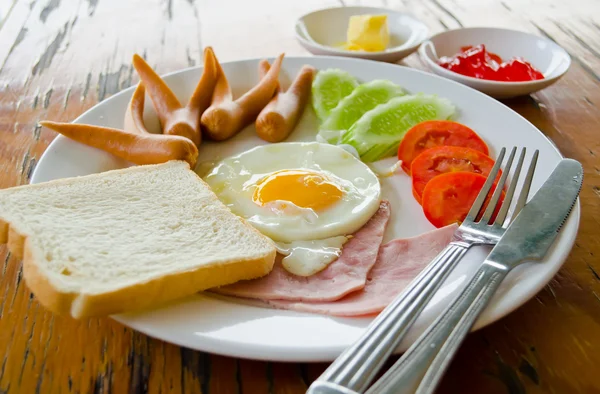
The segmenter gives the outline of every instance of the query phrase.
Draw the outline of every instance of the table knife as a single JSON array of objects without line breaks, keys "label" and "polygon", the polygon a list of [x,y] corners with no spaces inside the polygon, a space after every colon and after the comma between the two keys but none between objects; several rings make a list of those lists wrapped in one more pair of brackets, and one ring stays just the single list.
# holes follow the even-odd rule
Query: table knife
[{"label": "table knife", "polygon": [[426,394],[434,391],[455,353],[465,337],[508,273],[515,267],[526,261],[542,260],[548,252],[576,202],[582,185],[583,171],[581,164],[575,160],[563,159],[531,200],[526,204],[462,292],[443,313],[407,351],[366,393],[371,394],[394,394],[409,393]]}]

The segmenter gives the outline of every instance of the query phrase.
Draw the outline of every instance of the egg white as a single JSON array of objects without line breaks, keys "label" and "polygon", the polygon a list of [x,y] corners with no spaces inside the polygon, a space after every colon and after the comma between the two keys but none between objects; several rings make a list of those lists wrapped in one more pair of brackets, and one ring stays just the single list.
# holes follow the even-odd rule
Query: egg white
[{"label": "egg white", "polygon": [[[293,142],[260,146],[221,161],[204,178],[215,193],[234,213],[244,218],[262,233],[275,241],[286,242],[313,240],[351,234],[361,228],[379,208],[381,190],[378,178],[369,167],[343,149],[333,145],[311,142],[307,143]],[[296,169],[310,170],[328,176],[344,193],[340,200],[319,211],[296,206],[287,201],[276,201],[260,206],[253,201],[253,195],[260,180],[277,171]]]},{"label": "egg white", "polygon": [[[279,252],[286,256],[282,261],[283,268],[296,275],[310,276],[324,269],[341,254],[342,248],[349,236],[363,226],[380,207],[381,190],[378,178],[369,167],[347,151],[337,146],[315,142],[295,142],[260,146],[221,161],[203,178],[221,200],[236,214],[244,218],[259,231],[274,240]],[[323,175],[344,192],[340,200],[320,210],[300,207],[288,201],[276,200],[261,206],[252,201],[254,193],[262,179],[280,170],[308,170]]]},{"label": "egg white", "polygon": [[302,241],[296,241],[289,243],[276,242],[276,248],[279,253],[287,256],[282,259],[282,265],[287,271],[299,276],[310,276],[324,269],[341,255],[342,247],[348,240],[348,237],[343,235],[320,240]]}]

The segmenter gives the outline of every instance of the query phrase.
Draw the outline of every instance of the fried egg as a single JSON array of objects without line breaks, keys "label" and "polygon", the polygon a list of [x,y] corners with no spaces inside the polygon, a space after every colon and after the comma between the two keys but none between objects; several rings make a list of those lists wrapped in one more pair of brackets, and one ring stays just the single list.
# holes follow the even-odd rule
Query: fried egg
[{"label": "fried egg", "polygon": [[244,218],[259,231],[273,240],[277,245],[279,252],[286,255],[282,263],[287,270],[297,275],[308,276],[321,270],[338,257],[344,244],[350,235],[362,227],[379,208],[381,191],[379,180],[369,167],[345,150],[336,146],[314,142],[291,142],[260,146],[221,161],[203,178],[221,200],[236,214]]}]

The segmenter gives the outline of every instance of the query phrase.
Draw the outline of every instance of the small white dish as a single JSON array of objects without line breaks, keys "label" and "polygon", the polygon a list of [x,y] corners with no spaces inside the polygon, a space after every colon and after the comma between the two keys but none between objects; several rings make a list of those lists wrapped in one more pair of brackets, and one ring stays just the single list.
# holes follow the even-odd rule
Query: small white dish
[{"label": "small white dish", "polygon": [[[571,59],[568,53],[562,48],[550,40],[520,31],[498,28],[463,28],[440,33],[432,37],[421,45],[419,49],[420,56],[434,73],[464,84],[496,98],[509,98],[529,94],[540,90],[554,83],[563,76],[570,67]],[[520,57],[531,64],[543,74],[545,78],[541,80],[522,82],[508,82],[484,80],[459,74],[442,67],[436,62],[440,57],[456,55],[462,46],[484,44],[489,51],[497,54],[506,61],[514,57]]]},{"label": "small white dish", "polygon": [[[336,7],[315,11],[307,14],[298,19],[295,26],[296,38],[307,50],[316,55],[323,55],[342,56],[388,62],[397,62],[415,51],[422,42],[427,38],[429,30],[425,24],[408,14],[384,8],[368,7]],[[379,52],[351,51],[339,48],[346,40],[346,36],[349,20],[351,16],[364,14],[386,14],[388,18],[388,24],[390,35],[390,45],[386,50]]]}]

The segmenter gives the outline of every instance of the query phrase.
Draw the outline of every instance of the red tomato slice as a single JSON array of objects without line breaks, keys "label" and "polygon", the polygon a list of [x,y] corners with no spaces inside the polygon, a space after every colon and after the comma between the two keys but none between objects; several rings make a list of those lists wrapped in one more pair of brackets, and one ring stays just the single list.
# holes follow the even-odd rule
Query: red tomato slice
[{"label": "red tomato slice", "polygon": [[411,173],[410,167],[413,160],[421,153],[427,149],[443,145],[456,146],[462,146],[477,150],[487,155],[489,152],[488,148],[484,141],[471,129],[466,126],[456,122],[447,121],[427,121],[417,124],[408,131],[400,143],[398,151],[398,159],[402,161],[402,168],[407,174]]},{"label": "red tomato slice", "polygon": [[[428,220],[435,226],[439,228],[454,223],[462,223],[486,180],[485,176],[479,174],[468,172],[456,172],[452,173],[448,173],[437,176],[428,183],[423,193],[422,204],[424,213]],[[494,219],[504,198],[504,192],[502,192],[499,203],[493,216],[492,221]],[[489,197],[484,206],[485,208],[489,201]]]},{"label": "red tomato slice", "polygon": [[413,193],[416,199],[420,202],[424,190],[428,182],[438,175],[453,172],[470,172],[482,175],[487,178],[494,164],[494,160],[482,152],[470,148],[451,146],[440,146],[426,150],[413,160],[411,166]]}]

